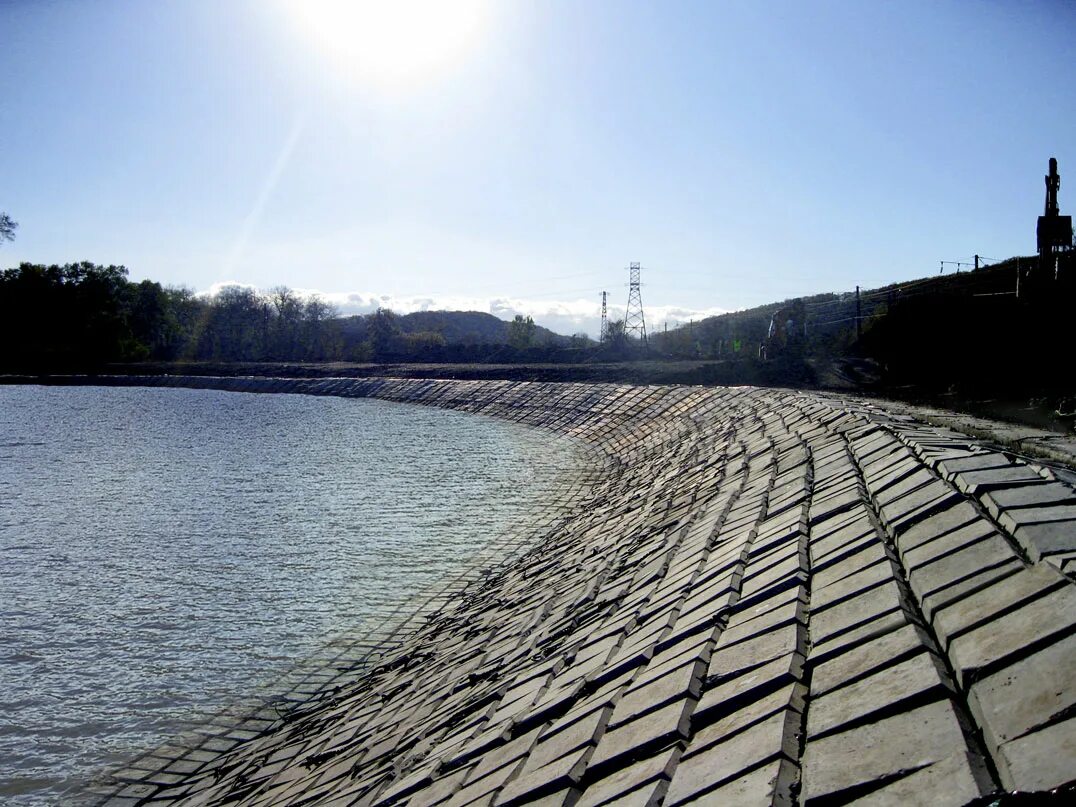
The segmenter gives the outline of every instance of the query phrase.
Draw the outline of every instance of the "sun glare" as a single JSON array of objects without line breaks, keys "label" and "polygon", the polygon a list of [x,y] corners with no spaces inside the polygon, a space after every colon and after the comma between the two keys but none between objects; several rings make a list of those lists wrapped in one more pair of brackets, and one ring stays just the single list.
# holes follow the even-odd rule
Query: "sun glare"
[{"label": "sun glare", "polygon": [[288,0],[287,5],[292,20],[314,43],[316,48],[333,62],[333,67],[363,83],[396,84],[419,80],[458,61],[475,41],[485,19],[488,6],[483,0]]}]

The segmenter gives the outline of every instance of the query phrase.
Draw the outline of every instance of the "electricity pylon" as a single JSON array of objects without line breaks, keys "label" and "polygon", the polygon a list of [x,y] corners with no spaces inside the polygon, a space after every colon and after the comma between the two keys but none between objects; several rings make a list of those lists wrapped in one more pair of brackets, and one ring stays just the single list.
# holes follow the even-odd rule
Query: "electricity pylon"
[{"label": "electricity pylon", "polygon": [[629,296],[625,315],[624,326],[625,335],[633,336],[641,340],[644,345],[648,345],[644,314],[641,300],[640,263],[634,262],[629,265]]},{"label": "electricity pylon", "polygon": [[607,307],[607,292],[602,290],[601,321],[599,343],[604,344],[608,339],[609,335],[608,330]]}]

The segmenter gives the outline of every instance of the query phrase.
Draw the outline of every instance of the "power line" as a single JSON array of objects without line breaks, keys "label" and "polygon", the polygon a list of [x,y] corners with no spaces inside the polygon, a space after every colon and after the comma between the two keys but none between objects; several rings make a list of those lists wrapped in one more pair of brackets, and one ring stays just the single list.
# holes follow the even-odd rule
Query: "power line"
[{"label": "power line", "polygon": [[849,317],[821,322],[812,322],[811,325],[813,327],[819,327],[824,325],[853,321],[862,318],[860,317],[853,316]]}]

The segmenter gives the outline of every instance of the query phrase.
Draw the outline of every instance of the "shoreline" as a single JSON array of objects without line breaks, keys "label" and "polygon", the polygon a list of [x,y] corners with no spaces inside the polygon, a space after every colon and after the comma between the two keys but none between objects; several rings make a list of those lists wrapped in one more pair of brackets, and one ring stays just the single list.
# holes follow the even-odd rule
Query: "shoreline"
[{"label": "shoreline", "polygon": [[215,757],[159,758],[103,797],[115,803],[306,802],[544,804],[665,803],[753,800],[782,805],[873,796],[897,801],[929,791],[937,803],[969,803],[1008,791],[1039,792],[1069,786],[1076,762],[1076,584],[1076,493],[1049,468],[989,449],[973,438],[872,402],[825,393],[757,389],[418,380],[127,378],[112,383],[372,397],[497,416],[587,441],[608,460],[603,475],[540,544],[460,590],[368,671]]},{"label": "shoreline", "polygon": [[221,380],[253,379],[303,381],[435,380],[565,384],[731,386],[757,386],[777,390],[791,389],[881,406],[933,424],[950,427],[1028,457],[1061,464],[1076,472],[1076,432],[1045,410],[1017,406],[1016,401],[984,401],[913,394],[907,389],[901,397],[893,397],[899,390],[876,389],[847,383],[842,385],[811,383],[802,374],[787,376],[778,364],[768,367],[777,374],[744,373],[742,366],[725,361],[683,361],[669,362],[618,362],[583,365],[545,364],[517,365],[485,364],[366,364],[346,362],[309,364],[289,362],[253,363],[154,363],[108,367],[99,373],[23,374],[0,374],[0,384],[108,384],[121,377],[136,385],[148,379],[171,378]]}]

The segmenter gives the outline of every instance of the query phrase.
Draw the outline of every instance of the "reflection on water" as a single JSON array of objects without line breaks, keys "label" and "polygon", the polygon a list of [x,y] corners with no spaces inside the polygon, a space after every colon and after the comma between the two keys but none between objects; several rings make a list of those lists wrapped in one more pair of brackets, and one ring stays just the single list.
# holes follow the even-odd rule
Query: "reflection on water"
[{"label": "reflection on water", "polygon": [[218,709],[315,651],[332,633],[375,624],[417,589],[467,564],[485,542],[511,528],[528,508],[541,503],[577,458],[570,445],[522,427],[458,413],[376,401],[165,389],[0,387],[0,798],[46,802],[101,769],[172,736],[193,716]]}]

